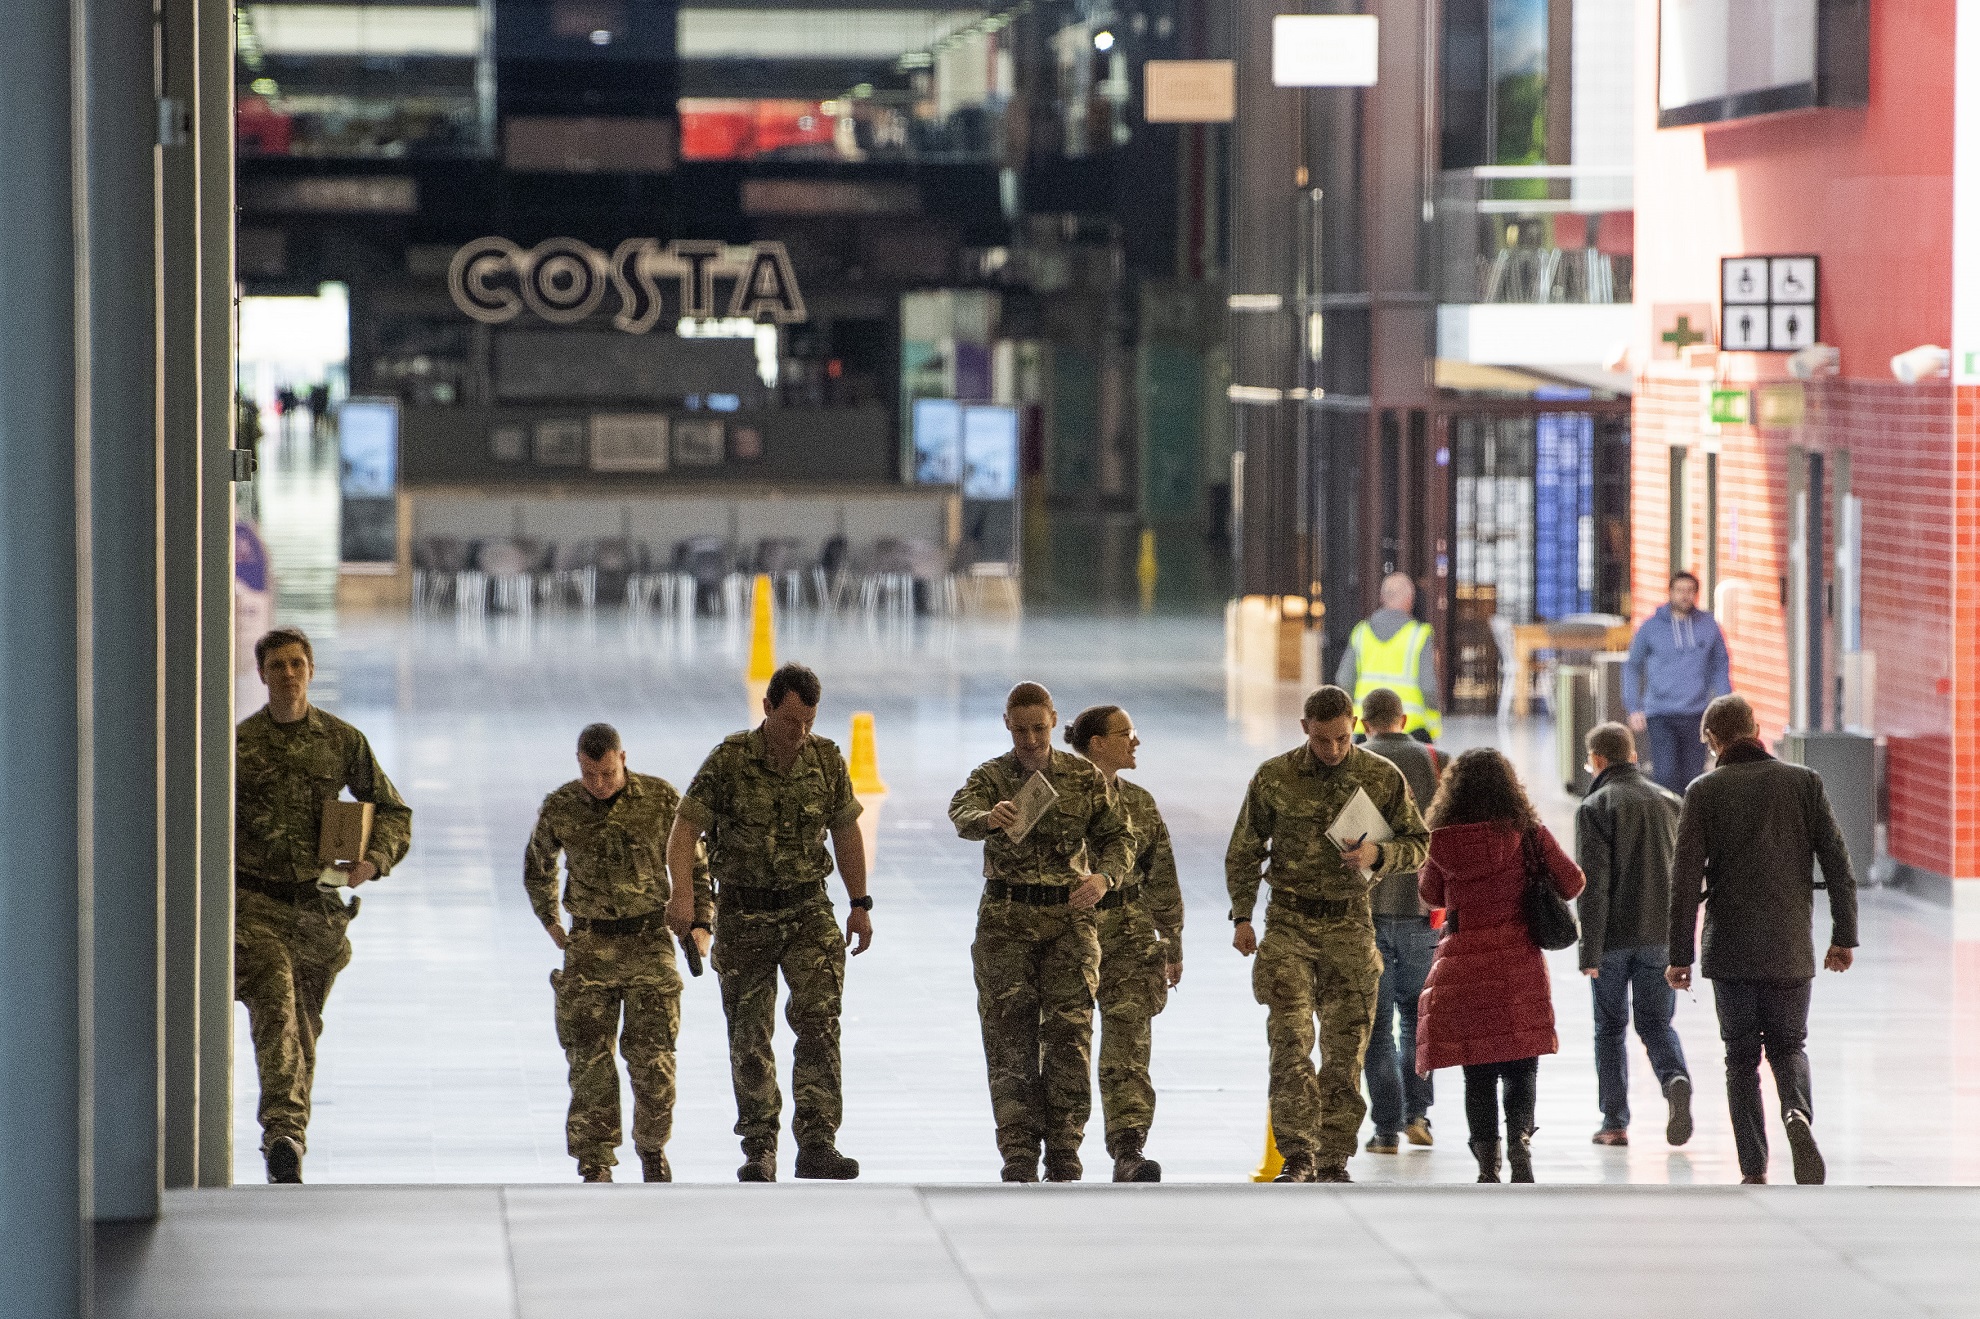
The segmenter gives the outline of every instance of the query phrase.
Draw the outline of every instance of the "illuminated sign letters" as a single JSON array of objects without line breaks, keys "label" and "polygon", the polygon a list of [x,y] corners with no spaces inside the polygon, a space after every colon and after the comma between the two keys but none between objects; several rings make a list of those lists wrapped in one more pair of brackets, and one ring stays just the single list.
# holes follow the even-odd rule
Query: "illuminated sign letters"
[{"label": "illuminated sign letters", "polygon": [[[652,237],[623,240],[609,258],[596,248],[573,238],[552,238],[528,249],[501,237],[486,237],[469,242],[455,253],[449,268],[449,287],[455,303],[467,316],[489,325],[510,322],[525,309],[550,324],[567,325],[584,321],[597,311],[610,288],[618,302],[613,324],[622,331],[643,335],[660,323],[664,310],[663,285],[672,283],[678,304],[677,318],[705,319],[721,316],[785,323],[806,321],[806,310],[786,248],[780,242],[760,242],[738,247],[711,240],[676,240],[664,245]],[[730,285],[726,308],[717,311],[717,282]]]}]

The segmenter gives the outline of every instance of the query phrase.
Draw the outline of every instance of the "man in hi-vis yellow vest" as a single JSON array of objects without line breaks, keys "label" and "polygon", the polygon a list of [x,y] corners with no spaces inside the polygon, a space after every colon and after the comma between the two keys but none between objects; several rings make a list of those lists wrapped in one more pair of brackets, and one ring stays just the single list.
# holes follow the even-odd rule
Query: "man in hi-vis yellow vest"
[{"label": "man in hi-vis yellow vest", "polygon": [[1412,616],[1416,592],[1410,577],[1399,572],[1385,576],[1380,588],[1381,608],[1353,628],[1337,671],[1335,684],[1352,692],[1357,708],[1369,693],[1382,687],[1396,692],[1403,702],[1406,718],[1403,731],[1427,743],[1441,736],[1440,690],[1436,666],[1433,628]]}]

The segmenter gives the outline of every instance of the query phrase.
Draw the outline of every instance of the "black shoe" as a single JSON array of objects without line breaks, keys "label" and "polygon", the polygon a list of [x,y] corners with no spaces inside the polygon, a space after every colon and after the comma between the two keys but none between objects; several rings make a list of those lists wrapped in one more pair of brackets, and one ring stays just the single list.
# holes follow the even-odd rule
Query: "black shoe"
[{"label": "black shoe", "polygon": [[1004,1183],[1035,1183],[1039,1181],[1038,1160],[1036,1154],[1028,1156],[1020,1155],[1006,1157],[1000,1176]]},{"label": "black shoe", "polygon": [[744,1183],[773,1183],[777,1180],[776,1173],[776,1156],[774,1151],[749,1155],[746,1162],[737,1169],[737,1181]]},{"label": "black shoe", "polygon": [[860,1166],[856,1160],[842,1154],[831,1144],[824,1144],[800,1148],[795,1165],[794,1174],[799,1179],[850,1180],[858,1178]]},{"label": "black shoe", "polygon": [[1826,1179],[1826,1165],[1813,1136],[1809,1117],[1797,1110],[1791,1110],[1786,1114],[1784,1122],[1791,1152],[1794,1176],[1798,1185],[1822,1185]]},{"label": "black shoe", "polygon": [[1113,1181],[1117,1183],[1159,1183],[1161,1179],[1161,1168],[1158,1162],[1146,1158],[1138,1148],[1128,1148],[1115,1157]]},{"label": "black shoe", "polygon": [[1477,1183],[1500,1183],[1501,1153],[1501,1143],[1497,1140],[1472,1140],[1470,1146],[1478,1165]]},{"label": "black shoe", "polygon": [[1314,1157],[1307,1153],[1296,1153],[1285,1157],[1281,1172],[1273,1179],[1275,1183],[1287,1183],[1291,1184],[1310,1183],[1317,1179],[1317,1167]]},{"label": "black shoe", "polygon": [[1045,1158],[1045,1180],[1049,1182],[1077,1182],[1083,1178],[1083,1165],[1077,1153],[1070,1151],[1046,1151]]},{"label": "black shoe", "polygon": [[295,1139],[285,1136],[277,1136],[270,1140],[265,1151],[268,1182],[272,1184],[303,1184],[302,1170],[303,1150]]},{"label": "black shoe", "polygon": [[1666,1133],[1667,1141],[1671,1146],[1683,1146],[1691,1138],[1694,1128],[1691,1107],[1692,1086],[1689,1077],[1681,1074],[1671,1078],[1664,1088],[1664,1093],[1669,1105],[1669,1114]]},{"label": "black shoe", "polygon": [[589,1161],[579,1161],[578,1170],[581,1180],[586,1183],[611,1183],[613,1179],[611,1165]]},{"label": "black shoe", "polygon": [[1534,1183],[1534,1179],[1530,1149],[1531,1131],[1510,1137],[1506,1146],[1506,1155],[1509,1172],[1509,1181],[1513,1183]]},{"label": "black shoe", "polygon": [[1317,1167],[1311,1180],[1318,1183],[1349,1184],[1353,1181],[1344,1164],[1332,1164]]},{"label": "black shoe", "polygon": [[643,1180],[648,1183],[668,1183],[672,1181],[671,1169],[664,1151],[641,1151],[640,1156],[643,1173]]},{"label": "black shoe", "polygon": [[1378,1132],[1369,1139],[1365,1146],[1366,1152],[1378,1154],[1397,1154],[1401,1145],[1397,1133],[1382,1133]]}]

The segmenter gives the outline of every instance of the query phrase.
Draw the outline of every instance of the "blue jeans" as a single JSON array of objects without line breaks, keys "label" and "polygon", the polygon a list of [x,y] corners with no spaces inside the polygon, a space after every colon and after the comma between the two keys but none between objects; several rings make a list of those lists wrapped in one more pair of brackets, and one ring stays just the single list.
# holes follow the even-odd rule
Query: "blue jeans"
[{"label": "blue jeans", "polygon": [[[1425,1116],[1434,1099],[1432,1081],[1415,1073],[1418,1002],[1433,959],[1440,932],[1431,928],[1427,917],[1375,917],[1376,942],[1383,959],[1374,1027],[1365,1057],[1364,1073],[1370,1100],[1370,1113],[1378,1135],[1394,1136],[1405,1123]],[[1396,1020],[1400,1017],[1400,1056],[1398,1051]]]},{"label": "blue jeans", "polygon": [[1682,796],[1691,782],[1705,772],[1706,749],[1701,739],[1700,727],[1703,715],[1702,711],[1693,713],[1648,715],[1647,732],[1653,780]]},{"label": "blue jeans", "polygon": [[1676,1003],[1675,993],[1664,979],[1669,957],[1666,945],[1607,950],[1601,960],[1599,977],[1590,981],[1593,996],[1595,1057],[1598,1076],[1598,1098],[1605,1130],[1623,1130],[1629,1125],[1627,1035],[1633,998],[1636,1030],[1645,1047],[1661,1087],[1675,1077],[1688,1074],[1679,1038],[1672,1026]]}]

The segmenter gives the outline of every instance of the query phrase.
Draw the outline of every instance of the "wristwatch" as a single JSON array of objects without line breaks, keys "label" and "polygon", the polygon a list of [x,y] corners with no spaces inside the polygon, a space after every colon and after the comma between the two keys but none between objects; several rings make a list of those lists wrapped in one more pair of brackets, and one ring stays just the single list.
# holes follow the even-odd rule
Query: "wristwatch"
[{"label": "wristwatch", "polygon": [[1232,921],[1234,925],[1253,923],[1250,915],[1232,916]]},{"label": "wristwatch", "polygon": [[709,922],[697,920],[690,923],[690,930],[702,930],[712,933],[712,924]]},{"label": "wristwatch", "polygon": [[853,909],[871,911],[874,904],[871,894],[849,899],[849,907]]}]

